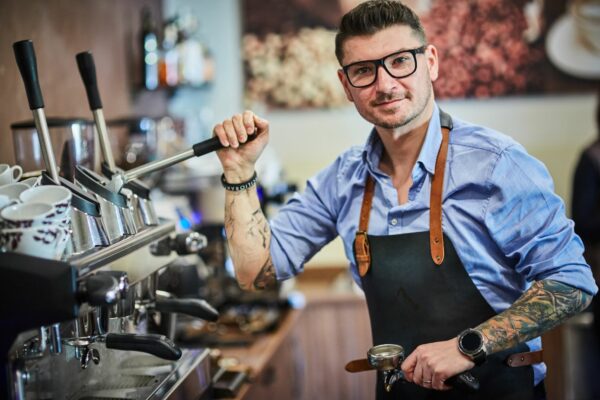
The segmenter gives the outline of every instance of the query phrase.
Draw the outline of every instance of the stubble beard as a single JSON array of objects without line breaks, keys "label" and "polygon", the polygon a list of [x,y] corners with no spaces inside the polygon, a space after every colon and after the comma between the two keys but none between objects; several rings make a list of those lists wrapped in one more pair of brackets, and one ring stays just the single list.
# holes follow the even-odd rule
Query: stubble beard
[{"label": "stubble beard", "polygon": [[[369,116],[363,115],[363,117],[376,126],[386,129],[393,130],[407,126],[423,114],[433,94],[432,84],[430,81],[423,101],[415,105],[415,109],[406,116],[394,121],[387,121],[381,118],[379,118],[373,114]],[[383,94],[377,98],[376,102],[393,100],[395,96],[391,94]],[[414,99],[414,97],[409,95],[406,97],[409,101]]]}]

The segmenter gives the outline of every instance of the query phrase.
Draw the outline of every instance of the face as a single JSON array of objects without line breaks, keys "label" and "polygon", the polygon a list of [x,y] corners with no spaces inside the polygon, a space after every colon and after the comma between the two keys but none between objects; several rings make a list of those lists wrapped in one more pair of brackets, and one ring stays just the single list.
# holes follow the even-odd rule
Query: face
[{"label": "face", "polygon": [[[362,89],[351,86],[342,70],[338,70],[338,76],[344,88],[347,98],[354,103],[360,115],[368,121],[379,127],[388,129],[408,128],[422,124],[430,116],[426,113],[433,107],[433,93],[432,82],[436,80],[438,75],[438,66],[437,51],[434,46],[429,45],[423,54],[416,54],[417,68],[415,73],[407,77],[398,79],[391,76],[380,66],[378,70],[376,82]],[[403,25],[396,25],[380,31],[371,36],[361,36],[348,39],[344,44],[344,54],[343,65],[347,65],[358,61],[379,59],[397,51],[413,49],[423,45],[412,32],[410,27]]]}]

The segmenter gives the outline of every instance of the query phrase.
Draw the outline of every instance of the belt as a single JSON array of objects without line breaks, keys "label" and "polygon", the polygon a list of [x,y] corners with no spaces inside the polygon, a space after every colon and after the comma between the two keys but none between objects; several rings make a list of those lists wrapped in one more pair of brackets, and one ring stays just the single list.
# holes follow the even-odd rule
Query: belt
[{"label": "belt", "polygon": [[510,367],[515,367],[528,366],[534,364],[541,363],[543,360],[543,349],[538,351],[517,353],[511,355],[506,358],[505,363]]}]

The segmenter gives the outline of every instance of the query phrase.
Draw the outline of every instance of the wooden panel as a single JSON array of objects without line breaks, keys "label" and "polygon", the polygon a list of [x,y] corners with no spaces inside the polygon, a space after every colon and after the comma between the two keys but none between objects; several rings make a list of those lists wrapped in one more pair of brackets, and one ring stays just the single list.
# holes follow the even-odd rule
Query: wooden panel
[{"label": "wooden panel", "polygon": [[305,383],[302,399],[330,399],[367,400],[375,397],[375,372],[367,372],[352,374],[348,373],[343,369],[346,363],[354,359],[366,357],[366,352],[372,345],[368,313],[365,301],[357,301],[334,303],[309,303],[302,317],[302,321],[298,327],[302,346],[306,358]]},{"label": "wooden panel", "polygon": [[135,82],[140,80],[138,43],[141,20],[141,8],[148,4],[157,20],[161,11],[161,0],[51,0],[1,0],[0,8],[0,163],[14,163],[10,123],[32,118],[28,105],[23,84],[14,59],[12,43],[19,40],[32,39],[36,52],[41,85],[47,116],[74,116],[91,118],[85,93],[76,65],[75,56],[78,52],[89,50],[93,52],[96,63],[99,87],[102,97],[106,119],[130,114],[132,110],[132,90]]}]

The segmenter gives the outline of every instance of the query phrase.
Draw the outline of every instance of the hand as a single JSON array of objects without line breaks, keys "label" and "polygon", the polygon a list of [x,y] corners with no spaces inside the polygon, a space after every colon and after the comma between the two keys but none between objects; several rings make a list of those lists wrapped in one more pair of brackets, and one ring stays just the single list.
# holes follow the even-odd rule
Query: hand
[{"label": "hand", "polygon": [[429,389],[442,390],[448,390],[451,388],[445,384],[446,380],[451,377],[473,368],[475,365],[473,361],[458,350],[458,339],[454,338],[450,340],[420,345],[405,359],[401,366],[403,372],[406,380]]},{"label": "hand", "polygon": [[[269,122],[259,117],[250,111],[246,111],[242,114],[237,114],[217,125],[213,129],[213,133],[226,148],[218,151],[217,154],[224,170],[225,177],[229,183],[239,183],[247,180],[251,178],[254,172],[254,166],[256,161],[262,152],[268,141],[269,126]],[[248,137],[248,136],[255,134],[259,136],[254,140],[247,143]],[[242,143],[246,143],[242,146],[239,145]]]}]

